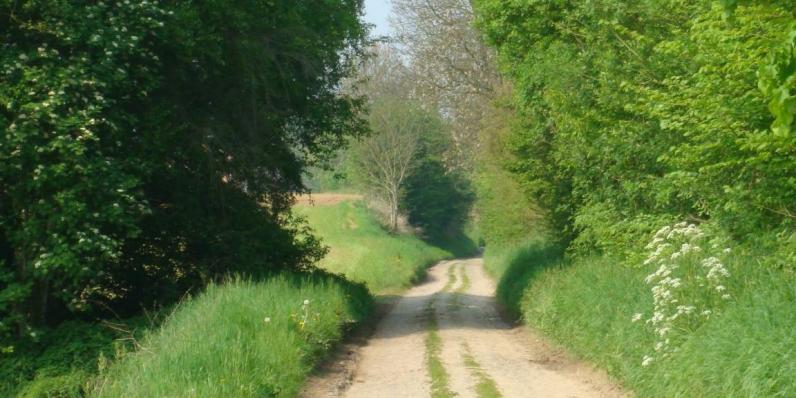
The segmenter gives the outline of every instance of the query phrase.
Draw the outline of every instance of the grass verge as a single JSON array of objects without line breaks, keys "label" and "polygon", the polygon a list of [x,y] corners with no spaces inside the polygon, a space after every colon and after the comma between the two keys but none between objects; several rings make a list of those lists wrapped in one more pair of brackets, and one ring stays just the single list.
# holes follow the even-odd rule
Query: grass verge
[{"label": "grass verge", "polygon": [[620,266],[617,260],[605,257],[594,257],[568,261],[554,255],[557,251],[538,242],[532,242],[521,247],[490,253],[486,256],[488,270],[500,278],[498,295],[507,306],[520,312],[524,320],[577,355],[605,369],[637,394],[644,397],[796,397],[796,316],[796,278],[791,272],[760,267],[749,254],[739,255],[728,262],[733,282],[727,287],[734,292],[734,299],[718,314],[692,333],[669,359],[648,367],[641,366],[643,356],[654,351],[655,339],[643,324],[630,322],[636,312],[651,313],[653,305],[649,286],[643,281],[652,269]]},{"label": "grass verge", "polygon": [[362,201],[347,201],[336,204],[324,206],[297,206],[295,210],[297,214],[305,216],[316,233],[330,249],[329,253],[321,262],[319,266],[331,272],[342,274],[354,281],[365,283],[372,292],[380,294],[396,293],[408,287],[423,276],[427,267],[443,259],[452,257],[451,252],[432,246],[413,235],[401,234],[391,234],[384,230]]},{"label": "grass verge", "polygon": [[496,246],[489,246],[484,254],[484,262],[487,272],[498,281],[496,294],[497,298],[505,307],[508,316],[518,319],[522,316],[521,300],[528,285],[541,270],[548,266],[558,263],[562,258],[563,252],[560,248],[549,245],[541,239],[533,239],[517,245],[504,247]]},{"label": "grass verge", "polygon": [[159,329],[148,335],[137,352],[126,355],[108,369],[94,387],[93,395],[101,397],[233,397],[294,396],[315,364],[342,335],[345,329],[362,318],[369,310],[371,299],[365,288],[325,274],[283,274],[259,283],[238,279],[222,285],[212,285],[202,294],[181,304]]}]

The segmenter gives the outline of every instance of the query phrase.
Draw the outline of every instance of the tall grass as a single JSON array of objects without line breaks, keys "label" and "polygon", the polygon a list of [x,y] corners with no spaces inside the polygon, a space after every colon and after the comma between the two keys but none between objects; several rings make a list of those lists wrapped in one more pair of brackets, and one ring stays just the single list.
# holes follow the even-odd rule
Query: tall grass
[{"label": "tall grass", "polygon": [[202,294],[181,304],[159,329],[144,339],[139,350],[124,357],[108,369],[94,389],[94,395],[101,397],[241,397],[291,396],[295,394],[315,362],[336,341],[340,339],[345,328],[363,317],[370,304],[370,297],[364,288],[327,275],[284,274],[262,282],[254,282],[238,279],[222,285],[212,285]]},{"label": "tall grass", "polygon": [[306,217],[309,223],[317,234],[330,249],[329,254],[321,262],[319,266],[331,272],[342,274],[352,280],[365,283],[371,291],[382,294],[397,292],[409,286],[424,274],[426,268],[439,260],[452,257],[450,252],[433,246],[410,234],[391,234],[384,229],[361,201],[346,201],[334,205],[324,206],[298,206],[296,212]]},{"label": "tall grass", "polygon": [[563,251],[556,246],[551,245],[540,239],[530,239],[523,243],[513,246],[489,246],[484,254],[484,260],[487,272],[498,280],[498,284],[496,294],[498,299],[505,307],[509,316],[516,318],[520,317],[522,310],[520,305],[524,291],[533,278],[544,268],[561,260]]},{"label": "tall grass", "polygon": [[643,279],[655,269],[621,266],[619,260],[606,257],[549,260],[549,249],[535,242],[524,247],[495,251],[487,256],[488,268],[501,278],[501,300],[514,300],[505,304],[519,309],[524,320],[573,352],[605,369],[642,397],[796,397],[796,278],[791,272],[760,267],[748,253],[736,255],[727,262],[732,276],[727,286],[734,297],[721,311],[690,334],[671,357],[647,367],[642,366],[642,357],[654,350],[655,338],[642,322],[631,322],[634,313],[650,313],[653,307],[650,288]]}]

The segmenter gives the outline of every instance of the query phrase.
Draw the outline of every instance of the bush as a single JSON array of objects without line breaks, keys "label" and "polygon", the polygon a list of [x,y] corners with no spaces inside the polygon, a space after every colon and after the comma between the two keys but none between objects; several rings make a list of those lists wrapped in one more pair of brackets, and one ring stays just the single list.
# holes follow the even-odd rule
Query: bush
[{"label": "bush", "polygon": [[143,317],[139,317],[111,323],[101,323],[77,321],[68,321],[36,338],[17,345],[14,352],[0,355],[0,396],[42,397],[46,396],[59,397],[85,397],[89,385],[98,372],[101,358],[112,358],[132,348],[132,338],[139,335],[154,323],[155,316],[152,321]]}]

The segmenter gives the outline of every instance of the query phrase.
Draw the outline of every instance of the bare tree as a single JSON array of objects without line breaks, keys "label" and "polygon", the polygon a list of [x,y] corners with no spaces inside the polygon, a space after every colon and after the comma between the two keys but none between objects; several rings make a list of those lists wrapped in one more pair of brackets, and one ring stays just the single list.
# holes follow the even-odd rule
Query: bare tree
[{"label": "bare tree", "polygon": [[422,121],[418,118],[415,110],[403,100],[393,97],[380,97],[373,102],[370,109],[370,121],[373,134],[360,142],[355,148],[354,161],[360,177],[375,195],[388,205],[388,226],[394,232],[398,230],[399,204],[403,183],[409,173],[418,145],[418,137],[422,130]]},{"label": "bare tree", "polygon": [[483,43],[481,34],[473,27],[474,14],[470,0],[393,0],[394,13],[392,22],[397,32],[397,39],[407,59],[412,79],[416,87],[412,91],[414,96],[425,102],[431,102],[450,123],[455,152],[452,160],[453,166],[469,169],[479,144],[478,134],[481,129],[480,123],[486,113],[490,111],[491,102],[501,84],[500,78],[496,69],[494,52]]}]

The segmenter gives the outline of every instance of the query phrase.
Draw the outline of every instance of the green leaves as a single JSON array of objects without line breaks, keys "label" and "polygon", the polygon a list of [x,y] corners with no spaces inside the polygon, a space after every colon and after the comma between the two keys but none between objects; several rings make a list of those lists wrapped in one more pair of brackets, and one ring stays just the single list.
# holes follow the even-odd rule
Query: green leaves
[{"label": "green leaves", "polygon": [[[546,210],[557,235],[573,238],[579,247],[614,251],[626,247],[653,224],[677,217],[716,221],[740,238],[768,228],[793,228],[793,199],[796,195],[796,137],[794,133],[796,61],[793,9],[790,2],[689,2],[678,0],[632,3],[608,0],[593,2],[558,1],[504,2],[483,0],[477,3],[479,25],[499,51],[505,72],[514,85],[515,103],[523,123],[513,131],[505,147],[516,157],[510,168],[526,186],[528,195]],[[733,11],[731,21],[723,13]]]},{"label": "green leaves", "polygon": [[[230,272],[259,273],[274,268],[307,267],[322,251],[315,239],[300,239],[306,230],[289,215],[292,194],[303,189],[300,175],[307,165],[318,162],[344,143],[347,136],[361,134],[365,125],[356,117],[360,101],[337,94],[340,81],[351,72],[353,58],[364,44],[365,31],[358,18],[362,2],[352,0],[312,1],[205,1],[186,3],[139,1],[34,1],[0,3],[0,36],[4,45],[0,57],[0,269],[5,277],[0,286],[0,317],[14,317],[14,322],[43,324],[52,309],[90,310],[88,303],[98,302],[137,312],[143,305],[177,299],[184,290]],[[2,293],[18,285],[32,286],[27,295]]]},{"label": "green leaves", "polygon": [[788,137],[792,132],[794,117],[796,113],[796,96],[792,92],[796,87],[796,25],[793,25],[784,44],[773,52],[768,61],[761,66],[759,73],[759,87],[765,96],[770,98],[769,109],[775,118],[771,128],[775,135],[782,137]]}]

